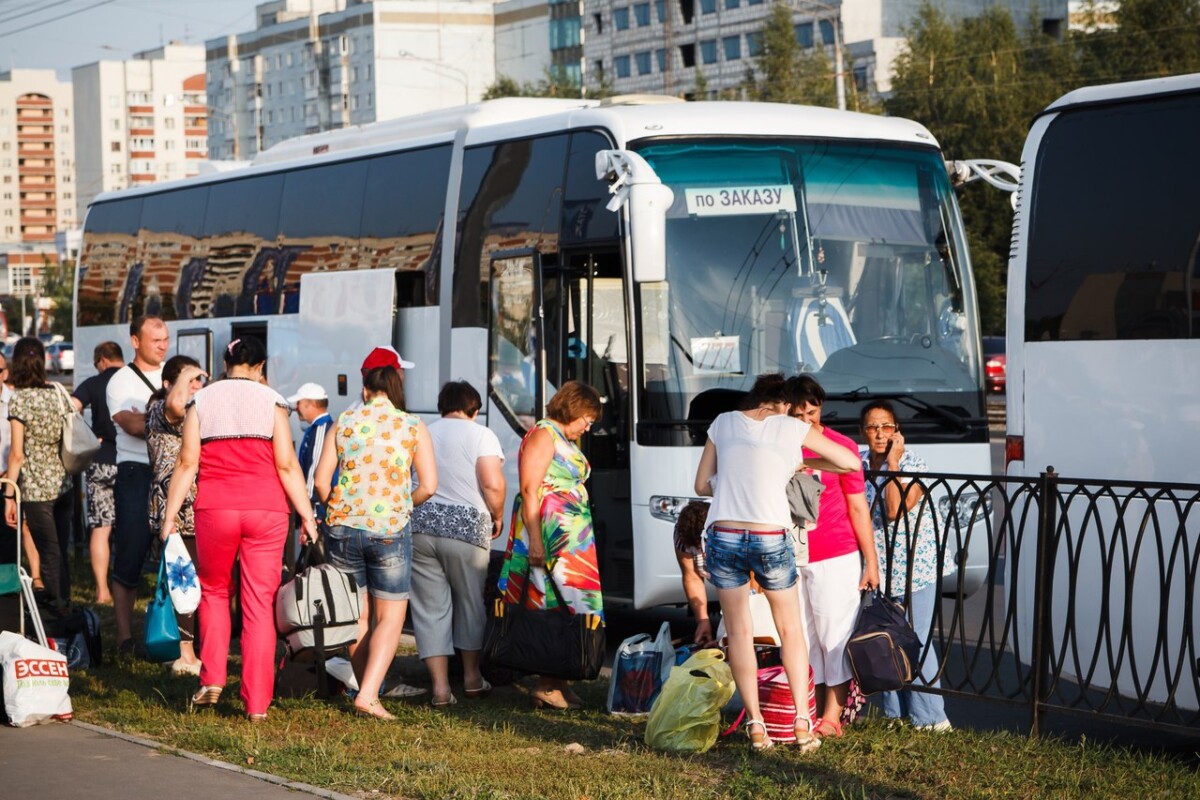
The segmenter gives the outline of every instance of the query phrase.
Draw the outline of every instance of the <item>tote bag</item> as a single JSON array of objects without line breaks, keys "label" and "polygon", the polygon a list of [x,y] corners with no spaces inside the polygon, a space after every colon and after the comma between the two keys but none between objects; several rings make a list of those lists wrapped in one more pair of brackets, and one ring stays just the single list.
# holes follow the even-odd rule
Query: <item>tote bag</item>
[{"label": "tote bag", "polygon": [[64,407],[62,414],[62,428],[60,448],[60,457],[66,471],[71,474],[80,473],[88,467],[101,446],[100,441],[88,426],[82,415],[75,410],[71,402],[70,396],[62,385],[54,383]]},{"label": "tote bag", "polygon": [[530,580],[527,572],[519,603],[507,604],[502,597],[496,598],[485,638],[484,657],[489,664],[505,667],[516,671],[567,680],[593,680],[598,676],[604,659],[606,649],[604,619],[598,614],[573,613],[565,604],[551,574],[546,572],[546,581],[557,600],[557,608],[530,610],[525,605]]},{"label": "tote bag", "polygon": [[174,661],[180,658],[180,645],[181,637],[170,596],[166,574],[166,558],[165,553],[160,559],[160,568],[155,593],[148,606],[145,621],[145,646],[148,660],[154,662]]},{"label": "tote bag", "polygon": [[182,536],[176,533],[169,535],[163,548],[164,557],[167,561],[166,575],[168,588],[173,605],[177,613],[186,615],[194,612],[199,606],[201,591],[195,566]]}]

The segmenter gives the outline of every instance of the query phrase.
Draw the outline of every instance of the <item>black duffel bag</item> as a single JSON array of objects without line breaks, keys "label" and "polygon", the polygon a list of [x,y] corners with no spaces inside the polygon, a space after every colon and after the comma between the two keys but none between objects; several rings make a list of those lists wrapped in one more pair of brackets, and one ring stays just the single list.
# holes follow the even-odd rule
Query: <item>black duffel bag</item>
[{"label": "black duffel bag", "polygon": [[592,680],[598,677],[606,652],[605,627],[601,615],[573,613],[565,603],[551,575],[547,570],[545,581],[557,600],[556,608],[532,610],[525,607],[530,577],[525,574],[520,600],[515,604],[506,603],[502,597],[495,598],[485,637],[483,660],[486,667],[502,667],[519,672],[566,680]]},{"label": "black duffel bag", "polygon": [[904,606],[875,590],[863,593],[858,619],[846,650],[855,679],[864,694],[899,690],[912,680],[917,668],[922,644],[907,619]]}]

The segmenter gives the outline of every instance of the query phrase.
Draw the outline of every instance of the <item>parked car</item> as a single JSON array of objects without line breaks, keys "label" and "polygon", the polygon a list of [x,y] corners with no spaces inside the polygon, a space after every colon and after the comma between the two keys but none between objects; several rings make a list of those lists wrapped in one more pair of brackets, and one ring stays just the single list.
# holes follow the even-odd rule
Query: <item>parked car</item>
[{"label": "parked car", "polygon": [[46,346],[47,372],[57,373],[74,372],[74,361],[73,344],[69,342],[57,342]]},{"label": "parked car", "polygon": [[1004,337],[994,336],[985,336],[982,340],[985,365],[985,381],[987,391],[991,393],[1004,393],[1006,388],[1006,341]]}]

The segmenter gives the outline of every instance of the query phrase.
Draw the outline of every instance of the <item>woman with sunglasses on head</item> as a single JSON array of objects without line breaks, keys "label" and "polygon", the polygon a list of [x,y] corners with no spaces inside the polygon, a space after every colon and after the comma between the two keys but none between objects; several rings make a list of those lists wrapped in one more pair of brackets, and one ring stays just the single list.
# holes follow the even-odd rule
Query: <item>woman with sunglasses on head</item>
[{"label": "woman with sunglasses on head", "polygon": [[[558,608],[561,601],[573,613],[604,614],[591,511],[585,484],[590,474],[590,464],[578,445],[578,440],[598,420],[603,410],[597,390],[579,381],[564,382],[546,406],[546,417],[527,432],[518,454],[520,491],[514,503],[510,539],[498,587],[506,603],[517,604],[524,594],[526,608]],[[541,676],[531,696],[534,707],[565,710],[583,705],[565,680]]]},{"label": "woman with sunglasses on head", "polygon": [[[188,404],[197,391],[203,387],[206,376],[196,360],[186,355],[177,355],[165,361],[162,371],[162,387],[151,396],[146,412],[146,442],[153,475],[150,488],[149,513],[152,530],[160,530],[168,490],[182,443],[182,427]],[[195,652],[195,612],[186,615],[175,613],[181,635],[180,658],[171,665],[173,674],[199,676],[200,661]],[[176,527],[193,561],[197,559],[193,506],[196,491],[194,481],[176,520]]]},{"label": "woman with sunglasses on head", "polygon": [[[808,423],[791,417],[784,376],[778,374],[759,375],[739,410],[719,415],[710,426],[695,480],[695,492],[712,498],[706,547],[707,570],[716,588],[729,640],[729,659],[735,683],[745,705],[748,737],[753,751],[764,751],[772,746],[760,709],[748,587],[752,572],[767,599],[780,639],[782,661],[797,712],[794,724],[795,740],[803,753],[820,746],[809,711],[809,665],[804,622],[799,594],[795,588],[798,579],[790,509],[785,489],[795,472],[805,466],[844,474],[858,468],[858,455],[816,433]],[[817,457],[802,461],[801,452],[806,446]]]},{"label": "woman with sunglasses on head", "polygon": [[[907,606],[914,631],[922,642],[928,644],[920,671],[928,686],[937,687],[939,667],[936,651],[928,639],[939,597],[940,572],[938,566],[938,526],[933,504],[928,501],[921,486],[908,476],[889,478],[885,476],[866,481],[866,499],[872,514],[882,587],[891,598]],[[928,471],[922,458],[907,448],[892,404],[884,399],[867,403],[860,415],[862,431],[867,447],[862,459],[863,469],[883,473],[919,473]],[[942,695],[905,690],[883,694],[884,713],[891,718],[908,717],[918,729],[945,731],[952,727],[945,713]],[[953,563],[947,560],[946,566],[952,569]]]},{"label": "woman with sunglasses on head", "polygon": [[195,482],[194,514],[201,599],[198,611],[201,651],[200,688],[192,697],[193,706],[216,706],[227,677],[231,624],[229,599],[235,559],[240,566],[239,595],[243,618],[241,638],[242,670],[241,693],[250,722],[264,721],[273,695],[276,642],[274,599],[279,586],[284,544],[290,527],[289,502],[301,518],[301,542],[317,539],[313,510],[293,446],[286,399],[262,383],[267,357],[263,343],[248,336],[231,342],[224,351],[225,378],[195,392],[184,418],[181,447],[162,515],[161,536],[164,540],[176,530],[178,517]]}]

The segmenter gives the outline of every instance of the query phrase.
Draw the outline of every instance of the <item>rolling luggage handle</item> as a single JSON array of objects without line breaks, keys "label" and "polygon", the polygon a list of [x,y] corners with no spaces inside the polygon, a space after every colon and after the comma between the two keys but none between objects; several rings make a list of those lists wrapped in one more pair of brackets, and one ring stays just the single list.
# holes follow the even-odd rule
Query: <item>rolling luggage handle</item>
[{"label": "rolling luggage handle", "polygon": [[22,539],[21,534],[22,518],[21,491],[16,482],[6,478],[0,478],[0,488],[11,487],[17,511],[17,524],[15,529],[16,543],[16,565],[20,588],[18,604],[19,634],[25,638],[25,608],[27,603],[38,643],[45,647],[49,647],[48,641],[33,591],[33,579],[22,567],[21,556]]}]

